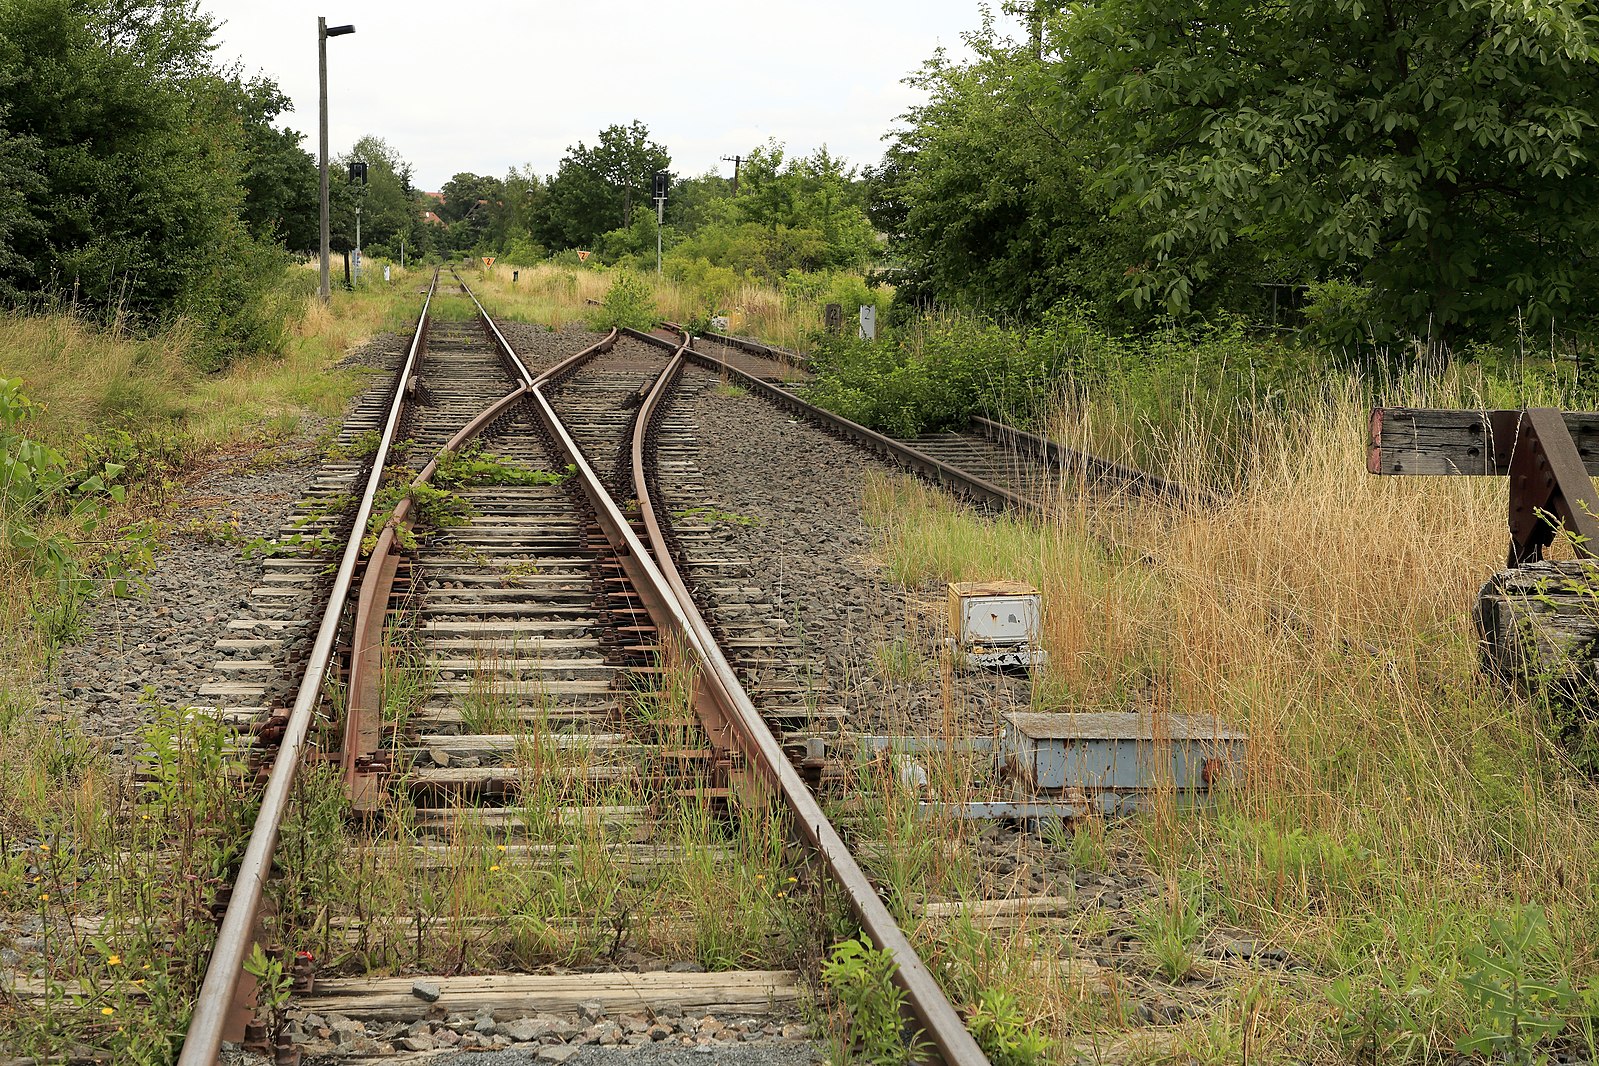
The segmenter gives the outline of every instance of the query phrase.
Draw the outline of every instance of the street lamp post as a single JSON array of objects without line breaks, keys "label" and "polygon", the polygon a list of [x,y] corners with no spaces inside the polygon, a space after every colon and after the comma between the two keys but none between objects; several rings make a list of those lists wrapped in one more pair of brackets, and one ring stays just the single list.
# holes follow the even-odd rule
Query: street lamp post
[{"label": "street lamp post", "polygon": [[354,33],[354,25],[328,27],[325,17],[318,17],[318,30],[320,101],[320,250],[319,295],[324,304],[329,300],[330,232],[328,159],[329,145],[327,85],[327,38]]}]

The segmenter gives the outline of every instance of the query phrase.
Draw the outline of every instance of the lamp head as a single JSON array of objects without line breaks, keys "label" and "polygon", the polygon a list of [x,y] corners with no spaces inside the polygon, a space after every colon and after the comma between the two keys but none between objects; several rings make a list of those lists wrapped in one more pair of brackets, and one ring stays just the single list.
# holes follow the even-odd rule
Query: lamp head
[{"label": "lamp head", "polygon": [[325,33],[325,37],[333,37],[355,33],[355,27],[351,24],[344,25],[327,27]]}]

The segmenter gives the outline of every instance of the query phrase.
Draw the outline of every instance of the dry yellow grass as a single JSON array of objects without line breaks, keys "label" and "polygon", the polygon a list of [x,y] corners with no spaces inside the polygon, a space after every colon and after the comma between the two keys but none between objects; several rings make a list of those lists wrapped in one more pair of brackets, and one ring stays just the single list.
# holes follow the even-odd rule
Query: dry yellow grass
[{"label": "dry yellow grass", "polygon": [[[593,307],[589,301],[602,301],[618,273],[599,269],[546,264],[528,268],[514,268],[499,262],[490,267],[475,266],[461,271],[461,275],[496,316],[544,324],[553,329],[586,322]],[[737,334],[756,337],[784,347],[806,349],[817,319],[815,308],[797,305],[769,286],[740,281],[712,294],[700,286],[648,274],[638,275],[650,285],[659,318],[682,323],[705,315],[711,299],[730,316],[729,330]],[[513,283],[512,272],[518,271],[520,277]]]},{"label": "dry yellow grass", "polygon": [[[1381,478],[1365,473],[1366,408],[1352,383],[1286,412],[1253,412],[1243,476],[1196,440],[1172,442],[1170,469],[1231,492],[1217,506],[1180,508],[1096,502],[1065,492],[1052,522],[985,521],[900,478],[877,486],[869,503],[882,522],[885,559],[906,580],[1017,577],[1043,589],[1051,664],[1043,691],[1048,702],[1067,707],[1131,707],[1212,715],[1248,729],[1253,741],[1243,784],[1205,814],[1158,813],[1111,829],[1173,883],[1206,885],[1213,913],[1285,947],[1310,970],[1251,978],[1256,1060],[1349,1062],[1358,1039],[1335,1040],[1331,1025],[1350,1021],[1328,998],[1326,982],[1346,976],[1357,994],[1384,998],[1383,979],[1413,983],[1414,1046],[1398,1024],[1371,1037],[1385,1062],[1450,1054],[1457,1039],[1495,1021],[1462,990],[1472,945],[1503,950],[1488,924],[1530,901],[1545,908],[1551,933],[1525,976],[1568,976],[1575,987],[1599,987],[1599,789],[1564,762],[1539,709],[1479,676],[1471,611],[1476,592],[1505,552],[1505,484],[1497,479]],[[1117,1061],[1237,1061],[1241,1010],[1183,1026],[1182,1050],[1118,1051]],[[1094,434],[1079,410],[1059,418],[1057,435],[1079,442]],[[1030,1002],[1071,996],[1048,978],[1020,982]],[[1574,1027],[1585,1008],[1567,1003]]]}]

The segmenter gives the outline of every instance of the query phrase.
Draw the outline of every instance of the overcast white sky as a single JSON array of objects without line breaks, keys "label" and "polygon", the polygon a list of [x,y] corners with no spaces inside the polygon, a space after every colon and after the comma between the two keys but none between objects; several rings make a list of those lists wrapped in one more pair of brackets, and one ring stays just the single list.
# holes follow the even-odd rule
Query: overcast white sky
[{"label": "overcast white sky", "polygon": [[286,124],[306,135],[305,148],[316,152],[317,81],[316,17],[357,26],[356,34],[329,40],[330,139],[334,155],[365,133],[380,135],[414,165],[416,185],[434,191],[458,171],[503,176],[511,166],[531,163],[539,173],[553,174],[566,147],[580,140],[592,144],[600,128],[639,119],[673,154],[673,170],[687,176],[732,167],[717,160],[775,138],[802,155],[823,143],[858,166],[880,160],[885,131],[918,94],[899,82],[940,46],[964,55],[960,35],[981,25],[980,0],[819,0],[772,3],[724,0],[672,4],[625,0],[547,2],[376,0],[203,0],[202,7],[221,20],[219,58],[271,75],[295,104]]}]

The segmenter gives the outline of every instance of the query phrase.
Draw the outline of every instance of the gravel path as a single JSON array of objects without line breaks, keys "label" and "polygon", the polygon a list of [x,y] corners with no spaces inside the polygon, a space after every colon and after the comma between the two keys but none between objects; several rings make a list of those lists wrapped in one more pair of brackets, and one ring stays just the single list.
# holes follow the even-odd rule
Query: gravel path
[{"label": "gravel path", "polygon": [[[244,444],[210,457],[186,481],[146,578],[148,591],[123,600],[103,600],[86,616],[79,640],[61,649],[40,687],[41,712],[79,722],[86,733],[104,738],[112,754],[123,754],[136,746],[139,728],[153,720],[157,707],[200,703],[198,689],[213,677],[216,641],[226,634],[227,621],[247,611],[249,591],[261,577],[262,561],[244,558],[240,545],[257,537],[272,539],[290,519],[320,465],[328,420],[304,417],[295,436],[283,441]],[[408,338],[385,333],[352,352],[340,366],[392,367],[402,355]],[[367,390],[385,387],[380,375]]]},{"label": "gravel path", "polygon": [[672,499],[672,510],[706,505],[753,523],[726,522],[724,546],[747,562],[752,579],[763,586],[775,615],[793,620],[806,640],[808,654],[826,662],[826,679],[842,698],[857,733],[941,734],[947,720],[966,733],[992,733],[1004,712],[1029,707],[1032,687],[1026,676],[994,673],[954,673],[947,693],[938,666],[947,627],[944,587],[932,584],[907,591],[889,578],[873,554],[873,533],[861,515],[868,474],[893,470],[860,449],[810,424],[790,419],[760,399],[709,385],[716,377],[701,370],[688,370],[686,381],[698,387],[679,401],[698,428],[698,467],[704,483],[704,499]]}]

